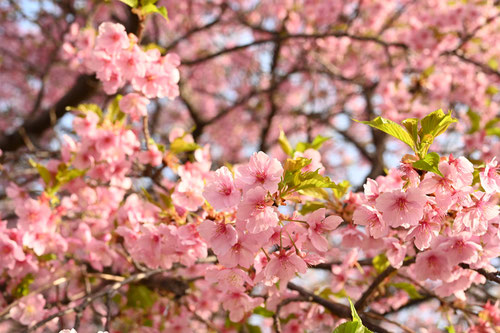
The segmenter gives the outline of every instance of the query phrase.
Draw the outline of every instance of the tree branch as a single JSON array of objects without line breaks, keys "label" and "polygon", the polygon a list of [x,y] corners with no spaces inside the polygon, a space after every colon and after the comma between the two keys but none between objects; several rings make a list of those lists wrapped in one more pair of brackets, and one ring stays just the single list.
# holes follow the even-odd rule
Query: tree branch
[{"label": "tree branch", "polygon": [[[289,289],[294,290],[299,292],[299,294],[305,297],[307,301],[316,303],[322,306],[336,316],[342,318],[351,319],[351,312],[349,307],[345,305],[327,300],[319,296],[314,294],[299,286],[292,283],[290,281],[287,285]],[[358,313],[363,322],[364,325],[371,330],[381,333],[388,333],[391,332],[382,327],[377,324],[367,313],[362,312]]]}]

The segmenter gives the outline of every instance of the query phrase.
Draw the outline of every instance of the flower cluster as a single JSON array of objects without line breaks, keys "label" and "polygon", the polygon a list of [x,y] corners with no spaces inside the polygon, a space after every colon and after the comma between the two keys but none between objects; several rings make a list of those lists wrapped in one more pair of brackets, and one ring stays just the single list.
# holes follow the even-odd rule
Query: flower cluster
[{"label": "flower cluster", "polygon": [[353,216],[353,223],[364,226],[367,236],[384,241],[387,250],[386,255],[391,265],[397,268],[402,267],[405,257],[416,256],[416,263],[408,271],[418,281],[423,283],[430,280],[437,281],[431,286],[437,294],[444,297],[452,294],[464,298],[463,291],[473,283],[484,283],[484,277],[471,270],[463,269],[464,265],[477,269],[481,268],[490,269],[490,260],[498,255],[499,209],[496,194],[500,190],[498,186],[499,174],[495,171],[496,159],[491,160],[480,174],[481,191],[473,187],[474,167],[465,157],[454,158],[451,154],[448,158],[442,159],[438,166],[440,174],[429,172],[421,178],[411,166],[403,164],[385,177],[379,177],[376,181],[369,179],[364,188],[364,193],[358,196]]},{"label": "flower cluster", "polygon": [[[97,37],[95,39],[91,29],[78,30],[78,26],[74,26],[66,38],[67,40],[63,47],[64,57],[82,64],[88,73],[95,73],[97,77],[103,84],[104,91],[108,94],[114,94],[127,83],[131,83],[134,90],[141,93],[148,98],[159,98],[166,97],[172,99],[179,95],[178,81],[180,77],[177,67],[181,64],[178,56],[174,54],[167,54],[163,56],[159,50],[155,48],[145,51],[139,46],[137,35],[127,34],[123,25],[115,23],[106,22],[99,25]],[[143,101],[136,101],[136,105]]]}]

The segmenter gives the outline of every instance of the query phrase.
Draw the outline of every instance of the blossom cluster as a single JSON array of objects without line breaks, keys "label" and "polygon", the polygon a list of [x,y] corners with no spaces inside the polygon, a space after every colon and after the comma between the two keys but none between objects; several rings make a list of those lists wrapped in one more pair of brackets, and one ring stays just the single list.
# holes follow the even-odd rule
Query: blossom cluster
[{"label": "blossom cluster", "polygon": [[179,95],[178,83],[180,76],[177,68],[180,64],[180,60],[176,54],[167,54],[163,56],[158,49],[154,48],[144,51],[138,43],[138,37],[132,34],[127,34],[122,24],[106,22],[99,25],[97,38],[92,29],[79,30],[76,23],[66,37],[66,41],[63,47],[63,54],[65,58],[79,65],[88,73],[95,73],[96,77],[102,82],[104,91],[108,94],[114,94],[127,83],[131,83],[133,89],[141,93],[148,98],[159,98],[166,97],[172,99]]},{"label": "blossom cluster", "polygon": [[491,269],[490,260],[497,256],[500,250],[498,243],[500,221],[497,194],[500,190],[498,173],[489,171],[498,169],[496,159],[491,160],[479,174],[481,190],[473,186],[474,168],[471,162],[463,157],[455,158],[450,155],[439,163],[440,174],[429,172],[422,177],[409,164],[402,164],[399,169],[391,170],[388,176],[369,181],[364,186],[364,193],[356,196],[354,206],[353,223],[364,226],[366,234],[358,236],[363,238],[368,236],[384,243],[379,245],[385,248],[387,258],[393,267],[400,268],[403,264],[405,258],[416,256],[416,263],[409,268],[409,273],[418,281],[424,283],[432,280],[431,288],[439,295],[443,297],[453,294],[464,299],[463,291],[474,283],[484,283],[484,277],[471,270],[462,268],[464,264],[477,269],[482,268]]}]

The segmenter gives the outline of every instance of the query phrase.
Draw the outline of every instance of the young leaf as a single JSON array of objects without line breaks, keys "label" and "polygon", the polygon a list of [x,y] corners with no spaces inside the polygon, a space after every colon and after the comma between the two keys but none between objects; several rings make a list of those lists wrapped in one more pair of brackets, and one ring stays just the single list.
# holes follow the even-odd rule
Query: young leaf
[{"label": "young leaf", "polygon": [[164,18],[168,20],[168,15],[167,10],[164,6],[158,7],[154,4],[151,4],[151,3],[141,7],[142,13],[145,15],[152,13],[157,13],[164,17]]},{"label": "young leaf", "polygon": [[451,110],[447,115],[440,109],[431,113],[422,119],[421,124],[421,131],[419,134],[422,139],[426,135],[430,134],[434,138],[438,136],[444,132],[452,123],[457,122],[457,120],[451,116]]},{"label": "young leaf", "polygon": [[281,129],[279,136],[278,141],[282,149],[287,155],[292,156],[293,156],[293,149],[290,144],[284,132]]},{"label": "young leaf", "polygon": [[184,139],[180,138],[176,138],[171,144],[170,149],[174,154],[178,154],[184,152],[188,152],[193,151],[199,148],[199,147],[200,146],[195,143],[191,142],[186,142]]},{"label": "young leaf", "polygon": [[20,298],[29,294],[30,289],[30,285],[34,282],[34,278],[32,274],[28,273],[14,289],[12,293],[15,298]]},{"label": "young leaf", "polygon": [[275,313],[261,306],[260,306],[256,308],[255,308],[253,312],[255,314],[268,318],[272,318],[274,314]]},{"label": "young leaf", "polygon": [[294,185],[296,185],[298,190],[302,190],[312,188],[333,188],[337,185],[332,181],[331,181],[329,177],[320,175],[317,171],[313,171],[315,172],[297,173],[294,177]]},{"label": "young leaf", "polygon": [[349,181],[345,180],[343,180],[343,181],[339,183],[332,189],[333,191],[333,193],[337,199],[340,199],[346,194],[348,190],[351,185]]},{"label": "young leaf", "polygon": [[68,111],[77,111],[83,113],[93,112],[98,115],[100,119],[103,119],[103,114],[102,110],[98,105],[94,104],[80,104],[76,107],[72,107],[70,106],[66,107],[67,112]]},{"label": "young leaf", "polygon": [[303,189],[298,191],[300,194],[312,197],[319,199],[328,200],[328,192],[322,188],[309,188],[307,189]]},{"label": "young leaf", "polygon": [[442,177],[443,176],[438,167],[440,161],[440,157],[437,153],[433,152],[430,153],[424,156],[424,158],[417,161],[412,164],[413,167],[418,169],[421,170],[432,172]]},{"label": "young leaf", "polygon": [[132,284],[129,288],[127,292],[127,307],[140,308],[145,310],[149,310],[153,306],[156,301],[157,297],[155,293],[150,289],[144,285],[136,285]]},{"label": "young leaf", "polygon": [[36,168],[41,177],[44,181],[47,187],[48,186],[52,183],[52,176],[48,169],[44,166],[30,159],[29,162],[32,167]]},{"label": "young leaf", "polygon": [[383,253],[382,253],[373,258],[372,263],[374,268],[376,269],[377,273],[380,273],[384,271],[390,264],[385,254]]},{"label": "young leaf", "polygon": [[411,136],[414,142],[417,143],[418,141],[418,129],[419,119],[415,118],[409,118],[402,121],[402,125],[406,128],[407,131]]},{"label": "young leaf", "polygon": [[300,209],[300,214],[305,215],[314,211],[321,208],[325,207],[325,204],[321,202],[315,201],[308,201],[303,205],[301,211]]},{"label": "young leaf", "polygon": [[303,142],[299,142],[296,146],[295,150],[299,152],[303,152],[308,149],[313,149],[317,150],[320,149],[323,143],[330,139],[330,137],[324,137],[320,135],[319,135],[314,138],[312,143]]},{"label": "young leaf", "polygon": [[419,293],[414,285],[410,283],[405,282],[402,282],[398,283],[394,283],[388,284],[398,289],[404,290],[408,295],[411,299],[419,299],[424,297]]},{"label": "young leaf", "polygon": [[355,308],[353,304],[350,299],[348,299],[350,304],[351,311],[352,321],[344,323],[336,328],[333,333],[372,333],[372,331],[371,331],[363,325],[361,319],[357,313]]},{"label": "young leaf", "polygon": [[467,116],[469,117],[471,124],[471,126],[467,133],[470,134],[477,132],[480,128],[480,122],[481,118],[479,114],[469,109],[467,112]]},{"label": "young leaf", "polygon": [[56,175],[56,179],[58,183],[58,184],[63,185],[67,183],[76,178],[83,176],[86,172],[88,170],[74,169],[66,169],[63,171],[59,171]]},{"label": "young leaf", "polygon": [[405,143],[414,151],[416,147],[416,143],[413,139],[411,135],[400,125],[390,120],[380,117],[378,117],[370,121],[362,121],[354,120],[360,123],[366,124],[372,127],[380,130],[396,138]]},{"label": "young leaf", "polygon": [[290,158],[285,161],[284,167],[285,171],[292,172],[292,173],[300,170],[311,163],[312,160],[304,157],[299,157],[294,159],[290,159]]},{"label": "young leaf", "polygon": [[322,144],[332,138],[328,137],[324,137],[320,135],[319,135],[314,138],[312,143],[311,144],[310,148],[317,150],[321,148]]},{"label": "young leaf", "polygon": [[137,7],[139,3],[138,0],[118,0],[124,3],[133,8],[136,8]]}]

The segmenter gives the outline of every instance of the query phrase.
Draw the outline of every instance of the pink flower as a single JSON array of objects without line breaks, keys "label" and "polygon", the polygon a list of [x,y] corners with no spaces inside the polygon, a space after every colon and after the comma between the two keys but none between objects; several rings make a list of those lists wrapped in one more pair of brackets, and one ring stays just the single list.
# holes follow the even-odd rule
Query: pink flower
[{"label": "pink flower", "polygon": [[466,186],[472,185],[473,177],[474,167],[472,163],[464,157],[462,156],[456,159],[451,154],[449,158],[449,163],[455,168],[458,176],[456,183],[457,187],[460,188]]},{"label": "pink flower", "polygon": [[222,300],[222,305],[225,310],[229,311],[229,316],[230,320],[234,322],[238,322],[242,320],[246,314],[252,311],[256,307],[263,303],[263,299],[259,297],[252,298],[248,294],[241,292],[232,292],[228,293],[224,293]]},{"label": "pink flower", "polygon": [[157,145],[153,143],[149,145],[149,149],[145,151],[141,151],[139,154],[138,158],[141,163],[145,164],[149,164],[153,166],[157,166],[161,164],[162,162],[163,157],[163,153],[158,149]]},{"label": "pink flower", "polygon": [[0,257],[2,258],[0,261],[0,271],[3,271],[5,269],[13,269],[17,261],[25,261],[25,254],[21,245],[16,242],[15,240],[11,239],[8,235],[4,230],[0,230]]},{"label": "pink flower", "polygon": [[96,41],[96,48],[105,50],[108,52],[113,52],[117,50],[128,48],[131,45],[124,26],[117,23],[104,22],[99,26],[98,31],[98,35]]},{"label": "pink flower", "polygon": [[266,230],[269,228],[276,226],[279,220],[278,216],[274,208],[268,205],[267,194],[267,190],[260,186],[250,190],[245,194],[244,198],[238,207],[237,216],[238,220],[246,220],[247,222],[246,226],[248,231],[252,233],[258,233]]},{"label": "pink flower", "polygon": [[32,295],[25,298],[20,301],[17,306],[13,307],[10,311],[10,314],[13,319],[16,320],[22,324],[28,326],[43,319],[45,316],[45,312],[44,307],[46,303],[44,297],[40,294]]},{"label": "pink flower", "polygon": [[476,235],[481,235],[485,233],[488,227],[488,221],[489,221],[499,216],[499,207],[491,201],[491,195],[483,192],[475,192],[470,195],[472,199],[467,206],[457,213],[453,226],[454,232],[459,232],[468,228],[469,231]]},{"label": "pink flower", "polygon": [[178,206],[182,207],[189,211],[196,211],[204,203],[204,199],[202,195],[203,188],[204,184],[201,178],[192,176],[190,173],[186,173],[181,182],[177,186],[173,194],[172,195],[173,203]]},{"label": "pink flower", "polygon": [[365,197],[369,204],[374,204],[380,193],[379,190],[379,186],[377,182],[375,180],[368,178],[366,183],[363,185]]},{"label": "pink flower", "polygon": [[476,262],[479,258],[479,252],[482,251],[482,247],[478,244],[470,240],[470,235],[465,232],[458,236],[451,237],[440,243],[438,249],[446,253],[448,260],[451,265],[455,265],[460,263],[464,263],[471,264]]},{"label": "pink flower", "polygon": [[372,237],[377,239],[385,236],[388,234],[389,228],[383,219],[381,214],[374,208],[370,206],[366,205],[362,205],[357,207],[353,215],[353,221],[355,224],[362,225],[366,226],[367,233]]},{"label": "pink flower", "polygon": [[259,241],[258,240],[259,234],[240,234],[238,237],[238,241],[233,245],[230,248],[225,254],[218,255],[218,259],[221,264],[227,267],[234,267],[239,266],[243,267],[248,268],[254,263],[255,254],[260,247]]},{"label": "pink flower", "polygon": [[232,225],[224,223],[216,223],[210,220],[206,220],[199,225],[198,230],[202,238],[206,240],[209,244],[209,246],[213,249],[217,256],[223,255],[228,252],[231,247],[236,244],[238,240],[238,236],[236,231]]},{"label": "pink flower", "polygon": [[272,194],[278,190],[278,183],[279,183],[283,173],[283,169],[280,162],[276,158],[271,158],[263,152],[253,153],[248,165],[238,167],[236,170],[236,185],[246,191],[257,186],[261,186]]},{"label": "pink flower", "polygon": [[308,236],[312,244],[318,251],[322,252],[326,252],[328,249],[328,242],[321,234],[325,232],[335,230],[343,221],[341,217],[333,215],[325,218],[325,208],[320,208],[308,216],[307,221],[309,226],[308,231]]},{"label": "pink flower", "polygon": [[455,183],[457,182],[458,176],[456,169],[448,164],[449,163],[445,161],[440,162],[438,167],[440,171],[443,175],[443,177],[429,171],[425,176],[419,187],[423,192],[427,194],[437,192],[441,194],[443,193],[445,194],[455,188],[456,188]]},{"label": "pink flower", "polygon": [[157,98],[168,97],[169,99],[173,99],[179,95],[179,89],[178,84],[180,77],[177,67],[180,66],[175,55],[167,55],[162,58],[158,58],[156,53],[153,49],[147,52],[149,60],[144,76],[137,76],[132,80],[132,84],[135,90],[141,91],[147,98]]},{"label": "pink flower", "polygon": [[490,162],[486,164],[484,170],[479,173],[481,185],[486,193],[491,193],[500,192],[500,179],[498,162],[495,156]]},{"label": "pink flower", "polygon": [[418,280],[423,281],[427,279],[436,280],[441,280],[446,282],[452,275],[451,265],[449,264],[446,253],[442,251],[438,250],[428,250],[417,254],[416,262],[414,268],[415,275]]},{"label": "pink flower", "polygon": [[36,231],[41,232],[47,229],[48,222],[51,216],[51,210],[49,206],[45,203],[41,203],[40,201],[32,199],[27,199],[23,204],[16,207],[15,212],[19,216],[18,225],[20,230],[27,231]]},{"label": "pink flower", "polygon": [[271,257],[271,259],[265,268],[264,273],[267,279],[271,281],[274,276],[280,280],[280,289],[285,289],[288,282],[290,280],[294,277],[296,273],[301,273],[303,274],[307,272],[307,266],[306,262],[295,253],[295,250],[290,250],[288,253],[282,250]]},{"label": "pink flower", "polygon": [[427,198],[423,192],[417,188],[411,188],[404,192],[400,190],[395,190],[391,192],[386,192],[381,194],[376,201],[376,207],[383,215],[384,221],[386,221],[390,226],[395,228],[401,226],[406,227],[416,225],[423,216],[423,210],[427,200]]},{"label": "pink flower", "polygon": [[219,289],[225,292],[243,292],[246,290],[245,283],[252,287],[252,282],[247,273],[238,268],[225,268],[221,269],[214,267],[212,267],[207,270],[205,278],[208,282],[212,283],[216,283]]},{"label": "pink flower", "polygon": [[227,167],[223,166],[216,171],[214,176],[208,182],[203,193],[204,198],[216,209],[219,210],[229,209],[235,206],[239,203],[241,196],[240,191],[235,187],[232,174]]},{"label": "pink flower", "polygon": [[391,237],[384,239],[387,251],[386,252],[386,256],[390,263],[394,268],[398,269],[402,266],[406,253],[406,248],[402,245],[398,239]]},{"label": "pink flower", "polygon": [[135,77],[142,77],[145,75],[147,63],[147,58],[145,54],[139,46],[135,45],[130,51],[125,50],[119,53],[118,58],[116,61],[116,64],[123,76],[127,80],[131,80]]},{"label": "pink flower", "polygon": [[410,233],[408,235],[407,239],[415,238],[414,243],[419,250],[423,250],[429,247],[433,239],[438,236],[441,226],[440,224],[431,219],[424,219],[419,222],[418,225],[411,229]]},{"label": "pink flower", "polygon": [[147,98],[136,93],[129,93],[122,98],[119,102],[119,106],[122,111],[130,116],[133,121],[136,121],[147,114],[147,105],[151,102]]}]

